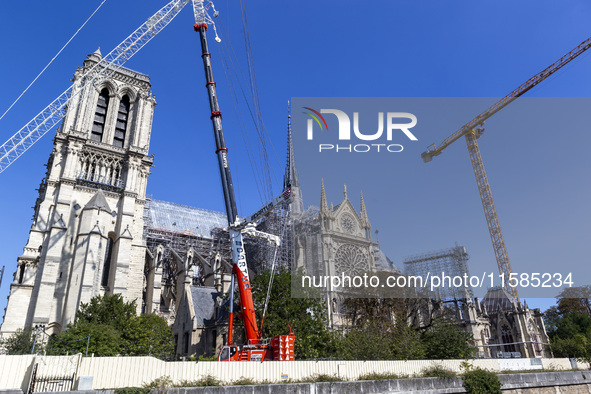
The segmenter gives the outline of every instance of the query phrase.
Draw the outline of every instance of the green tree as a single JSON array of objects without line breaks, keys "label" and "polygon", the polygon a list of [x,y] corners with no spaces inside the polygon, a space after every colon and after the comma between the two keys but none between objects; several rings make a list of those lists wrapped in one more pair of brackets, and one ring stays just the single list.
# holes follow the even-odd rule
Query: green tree
[{"label": "green tree", "polygon": [[79,310],[76,315],[76,321],[83,321],[94,324],[102,324],[110,326],[117,330],[121,331],[125,329],[131,319],[136,316],[136,306],[135,301],[125,302],[120,294],[106,295],[93,297],[88,304],[82,303]]},{"label": "green tree", "polygon": [[136,356],[144,356],[148,355],[168,357],[174,353],[175,347],[173,334],[165,319],[155,314],[142,314],[142,315],[131,318],[123,334],[123,353],[127,355]]},{"label": "green tree", "polygon": [[475,353],[476,349],[473,345],[473,334],[464,331],[453,321],[446,319],[435,319],[431,327],[424,332],[422,336],[422,340],[426,353],[426,357],[430,359],[464,359],[472,357]]},{"label": "green tree", "polygon": [[344,336],[339,345],[339,358],[355,360],[382,360],[405,359],[418,359],[424,357],[424,350],[420,338],[420,333],[412,329],[407,322],[407,304],[399,299],[377,298],[352,298],[346,299],[343,306],[346,311],[345,315],[351,323],[352,327]]},{"label": "green tree", "polygon": [[544,317],[552,351],[555,357],[571,357],[576,358],[591,365],[591,321],[590,298],[591,289],[588,285],[584,287],[570,288],[564,290],[557,298],[557,305],[550,308],[545,312]]},{"label": "green tree", "polygon": [[[328,330],[326,326],[326,308],[321,299],[317,298],[291,298],[291,287],[292,273],[287,270],[281,270],[275,273],[268,307],[262,329],[262,336],[267,338],[287,334],[289,330],[288,326],[292,327],[296,336],[295,347],[295,355],[297,359],[327,358],[334,356],[336,349],[335,334]],[[257,316],[257,320],[260,325],[270,277],[270,271],[264,271],[251,281],[253,300]]]},{"label": "green tree", "polygon": [[[30,354],[35,340],[36,329],[32,328],[26,328],[24,329],[19,329],[12,335],[4,339],[0,339],[0,348],[4,348],[5,352],[10,355]],[[43,344],[38,341],[35,345],[35,350],[39,352],[43,352]]]},{"label": "green tree", "polygon": [[77,321],[76,323],[67,325],[65,330],[61,333],[50,337],[47,347],[47,353],[56,355],[81,353],[86,354],[88,344],[88,354],[94,354],[98,356],[115,356],[121,353],[122,344],[120,332],[111,326],[104,324],[94,323],[90,323],[86,321]]},{"label": "green tree", "polygon": [[174,352],[174,341],[172,332],[165,320],[154,314],[135,315],[136,307],[135,302],[125,302],[120,294],[93,297],[89,303],[82,304],[74,322],[66,326],[65,331],[50,338],[48,346],[48,354],[81,353],[85,354],[88,346],[88,353],[100,356],[129,355],[140,356],[140,355],[169,356]]}]

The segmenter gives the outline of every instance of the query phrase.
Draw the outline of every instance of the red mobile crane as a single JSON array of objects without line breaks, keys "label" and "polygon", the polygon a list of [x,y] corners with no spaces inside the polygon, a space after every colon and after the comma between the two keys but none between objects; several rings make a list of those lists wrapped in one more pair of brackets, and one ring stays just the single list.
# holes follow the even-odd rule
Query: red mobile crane
[{"label": "red mobile crane", "polygon": [[[217,99],[206,35],[208,21],[216,28],[207,12],[209,7],[213,8],[213,3],[209,2],[205,7],[203,0],[192,0],[195,22],[194,29],[200,33],[203,59],[216,145],[232,247],[233,273],[231,284],[231,305],[228,344],[220,351],[219,359],[223,361],[293,360],[295,336],[292,331],[287,335],[275,337],[270,340],[260,338],[260,333],[257,325],[242,237],[242,233],[279,243],[278,237],[255,230],[254,222],[270,212],[277,205],[291,202],[291,186],[287,184],[286,191],[252,215],[241,221],[238,217],[227,154],[221,122],[221,113]],[[21,156],[64,117],[68,104],[80,94],[99,85],[143,47],[173,20],[191,0],[171,0],[107,55],[72,86],[63,93],[0,147],[0,173]],[[233,302],[234,274],[237,279],[247,342],[244,346],[233,345]],[[214,9],[214,16],[218,16]]]},{"label": "red mobile crane", "polygon": [[[217,98],[216,87],[213,77],[211,62],[211,56],[208,49],[207,34],[208,22],[212,22],[202,1],[193,0],[195,19],[194,29],[200,36],[202,55],[211,113],[211,117],[216,145],[216,153],[218,160],[231,241],[233,266],[230,293],[230,315],[228,341],[227,345],[222,348],[218,357],[218,361],[255,361],[272,360],[283,361],[294,360],[294,350],[295,336],[291,328],[289,334],[275,337],[271,339],[262,339],[256,320],[242,235],[243,232],[278,242],[276,237],[256,231],[251,224],[272,210],[276,205],[289,201],[291,194],[289,186],[281,195],[242,222],[238,216],[229,164],[222,126],[222,115]],[[238,285],[241,307],[241,313],[244,324],[247,343],[239,347],[233,344],[233,305],[234,275]],[[216,41],[220,40],[216,35]],[[214,11],[214,16],[218,13]]]}]

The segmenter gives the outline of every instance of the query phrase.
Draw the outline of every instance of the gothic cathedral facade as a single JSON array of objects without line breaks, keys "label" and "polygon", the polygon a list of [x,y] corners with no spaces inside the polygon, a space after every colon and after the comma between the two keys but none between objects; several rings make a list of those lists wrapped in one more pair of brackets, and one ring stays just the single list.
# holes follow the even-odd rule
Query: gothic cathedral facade
[{"label": "gothic cathedral facade", "polygon": [[98,84],[82,89],[87,72],[102,59],[98,49],[75,71],[72,97],[61,126],[56,132],[53,150],[48,161],[46,176],[41,185],[28,240],[23,253],[17,260],[17,268],[11,288],[0,336],[8,336],[20,328],[42,326],[48,334],[58,333],[74,319],[79,306],[97,295],[119,293],[125,301],[142,300],[146,248],[143,236],[143,213],[147,181],[153,158],[148,156],[153,112],[156,103],[148,76],[120,67],[109,77]]}]

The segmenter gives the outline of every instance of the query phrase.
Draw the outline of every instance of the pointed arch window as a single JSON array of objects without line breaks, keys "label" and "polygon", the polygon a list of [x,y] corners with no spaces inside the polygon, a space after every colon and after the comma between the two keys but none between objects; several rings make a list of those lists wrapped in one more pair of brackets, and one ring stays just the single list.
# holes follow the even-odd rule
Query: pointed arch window
[{"label": "pointed arch window", "polygon": [[95,141],[102,142],[103,137],[107,111],[109,103],[109,92],[107,88],[105,88],[100,92],[99,96],[92,129],[91,134],[91,139]]},{"label": "pointed arch window", "polygon": [[120,101],[117,115],[117,119],[114,138],[113,145],[119,147],[123,147],[125,140],[127,126],[129,114],[130,104],[130,99],[126,94]]},{"label": "pointed arch window", "polygon": [[502,343],[506,345],[503,346],[505,352],[515,352],[514,338],[508,325],[504,324],[501,328],[501,335]]},{"label": "pointed arch window", "polygon": [[107,246],[103,268],[101,284],[101,286],[106,287],[108,286],[110,270],[111,263],[112,257],[113,244],[114,242],[112,237],[109,237],[107,241]]}]

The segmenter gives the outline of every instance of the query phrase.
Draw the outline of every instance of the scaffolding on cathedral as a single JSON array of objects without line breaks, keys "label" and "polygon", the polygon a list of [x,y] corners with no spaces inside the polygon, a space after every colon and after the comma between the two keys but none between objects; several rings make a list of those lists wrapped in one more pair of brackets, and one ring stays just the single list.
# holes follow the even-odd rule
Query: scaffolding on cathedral
[{"label": "scaffolding on cathedral", "polygon": [[[456,245],[455,247],[408,257],[404,259],[405,274],[409,276],[419,276],[424,279],[431,275],[436,275],[442,278],[445,276],[451,278],[469,276],[469,273],[467,264],[469,257],[465,247]],[[442,286],[437,289],[437,298],[444,300],[460,300],[469,299],[474,297],[472,287],[468,286],[454,286],[452,281],[442,281]]]},{"label": "scaffolding on cathedral", "polygon": [[[231,252],[226,215],[220,212],[152,199],[147,199],[144,211],[144,237],[148,251],[153,252],[159,245],[163,246],[162,262],[164,267],[163,276],[163,281],[168,284],[174,284],[174,279],[177,272],[177,260],[186,261],[187,253],[191,248],[207,261],[211,261],[217,254],[226,262],[231,263]],[[280,236],[282,241],[276,255],[276,267],[289,269],[291,258],[291,227],[289,206],[285,205],[280,207],[261,220],[257,227],[261,231]],[[262,239],[245,239],[249,268],[256,273],[270,268],[275,254],[275,247]],[[230,263],[225,266],[230,268]],[[228,273],[232,270],[227,268]]]}]

